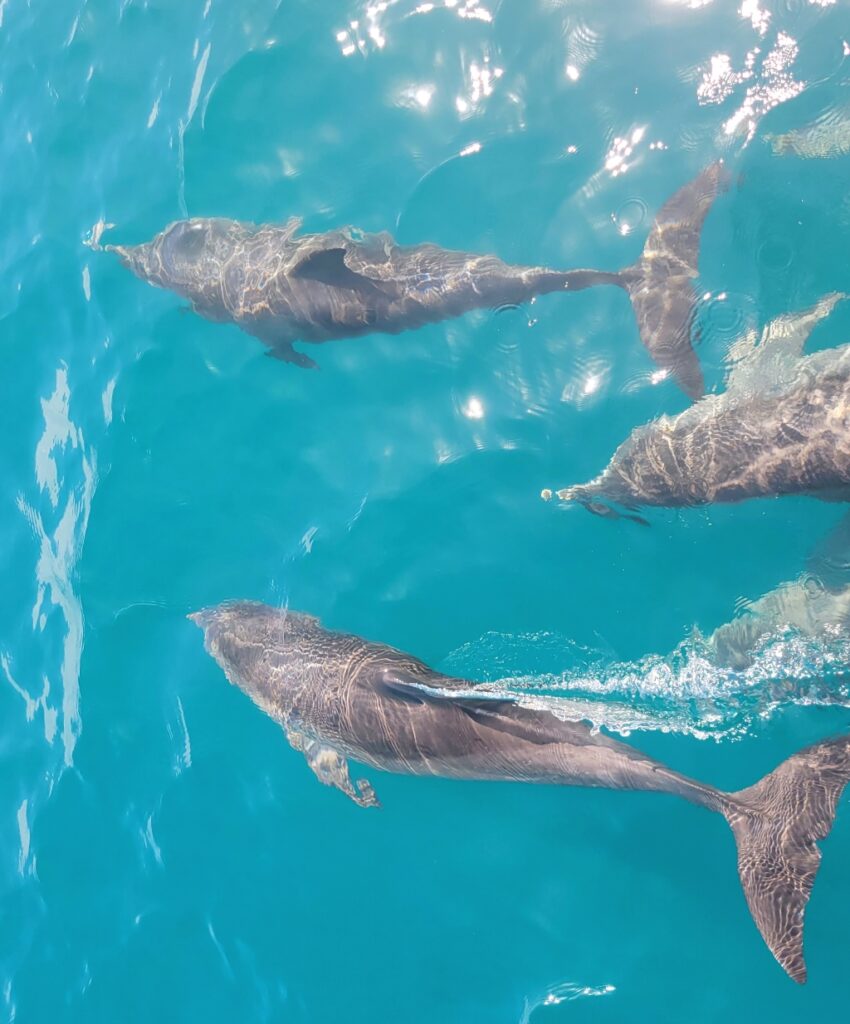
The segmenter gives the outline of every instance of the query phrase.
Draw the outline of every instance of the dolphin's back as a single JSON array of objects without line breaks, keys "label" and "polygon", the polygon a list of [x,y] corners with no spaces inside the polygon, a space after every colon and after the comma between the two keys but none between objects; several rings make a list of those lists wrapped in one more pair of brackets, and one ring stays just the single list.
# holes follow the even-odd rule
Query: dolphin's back
[{"label": "dolphin's back", "polygon": [[744,402],[727,401],[724,395],[713,401],[705,416],[698,406],[675,418],[640,433],[614,459],[618,472],[631,482],[641,504],[680,505],[738,501],[751,496],[816,493],[826,496],[840,496],[850,485],[850,369],[846,364],[822,377],[802,380],[783,396],[754,395]]},{"label": "dolphin's back", "polygon": [[781,393],[753,393],[742,397],[733,391],[708,397],[674,418],[667,416],[634,430],[613,455],[606,469],[592,482],[559,490],[558,497],[591,505],[598,497],[630,507],[649,506],[674,507],[738,501],[753,497],[808,494],[827,500],[846,500],[850,493],[850,348],[845,359],[832,359],[820,373],[804,364],[793,384]]},{"label": "dolphin's back", "polygon": [[459,315],[489,303],[522,302],[544,291],[565,287],[565,275],[539,268],[512,267],[497,258],[441,248],[431,244],[399,247],[388,233],[366,234],[350,229],[294,237],[284,228],[266,225],[245,236],[244,244],[222,269],[222,295],[227,312],[244,329],[270,343],[296,338],[316,342],[374,332],[395,333]]}]

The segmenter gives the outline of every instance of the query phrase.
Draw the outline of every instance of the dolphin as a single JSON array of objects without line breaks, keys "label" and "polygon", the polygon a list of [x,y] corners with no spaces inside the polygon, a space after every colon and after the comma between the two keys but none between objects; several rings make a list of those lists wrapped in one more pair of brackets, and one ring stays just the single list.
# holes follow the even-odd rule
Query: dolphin
[{"label": "dolphin", "polygon": [[752,664],[754,651],[763,640],[789,628],[799,635],[818,639],[850,628],[850,512],[815,546],[806,561],[805,571],[795,579],[785,582],[747,605],[745,613],[718,627],[708,639],[717,665],[743,671]]},{"label": "dolphin", "polygon": [[340,790],[361,807],[379,805],[371,783],[350,778],[348,758],[381,770],[458,779],[510,781],[670,793],[725,816],[736,838],[740,878],[751,913],[769,948],[790,977],[801,983],[807,979],[802,943],[804,911],[821,857],[815,841],[829,834],[840,796],[850,776],[850,736],[823,741],[795,754],[754,785],[731,794],[683,776],[631,746],[593,730],[583,722],[564,722],[548,711],[523,706],[519,697],[439,674],[414,657],[379,643],[324,628],[316,617],[243,600],[204,609],[188,616],[204,631],[205,646],[229,679],[284,729],[291,746],[303,753],[319,781]]},{"label": "dolphin", "polygon": [[293,217],[283,225],[258,225],[221,218],[193,218],[172,223],[150,241],[136,246],[106,245],[138,278],[186,297],[197,313],[215,322],[232,322],[267,345],[269,356],[307,368],[317,364],[292,346],[294,340],[315,343],[379,332],[394,334],[482,308],[521,303],[543,294],[609,284],[623,287],[631,297],[642,340],[654,362],[670,373],[692,399],[701,397],[704,387],[700,365],[691,345],[691,326],[696,298],[694,291],[701,227],[717,194],[728,186],[728,173],[719,160],[672,196],[659,211],[638,262],[618,272],[579,269],[566,271],[506,264],[494,256],[447,250],[430,243],[400,247],[388,233],[367,234],[350,227],[319,234],[300,234],[301,220]]},{"label": "dolphin", "polygon": [[[729,349],[730,368],[724,393],[707,396],[678,415],[662,417],[633,431],[615,452],[604,471],[592,481],[558,490],[558,498],[578,503],[597,514],[617,519],[619,514],[610,502],[632,510],[643,506],[678,507],[737,501],[755,497],[806,494],[825,500],[850,501],[850,344],[803,356],[802,351],[810,332],[845,295],[834,292],[803,313],[780,316],[765,327],[761,337],[752,329]],[[548,501],[553,493],[547,488],[541,496]]]},{"label": "dolphin", "polygon": [[850,105],[829,106],[816,120],[809,124],[782,134],[766,134],[764,138],[770,145],[774,153],[781,156],[790,154],[807,159],[828,159],[847,155],[850,151]]}]

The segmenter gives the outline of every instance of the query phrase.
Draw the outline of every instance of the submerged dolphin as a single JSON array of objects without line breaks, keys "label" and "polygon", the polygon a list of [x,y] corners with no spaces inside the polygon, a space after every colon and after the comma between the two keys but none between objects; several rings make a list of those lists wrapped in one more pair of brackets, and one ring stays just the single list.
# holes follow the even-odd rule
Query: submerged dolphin
[{"label": "submerged dolphin", "polygon": [[172,223],[151,241],[137,246],[106,245],[140,278],[189,299],[196,313],[214,321],[232,322],[267,345],[271,356],[308,368],[317,364],[291,346],[294,340],[316,343],[377,332],[393,334],[456,316],[477,308],[518,304],[549,292],[574,291],[601,284],[615,284],[629,291],[642,340],[657,365],[670,372],[688,395],[695,399],[703,394],[703,377],[690,337],[701,226],[716,196],[728,183],[728,174],[718,161],[681,189],[660,210],[638,262],[619,272],[576,270],[562,272],[540,267],[511,266],[496,258],[443,249],[433,244],[399,247],[388,233],[369,235],[350,228],[319,234],[298,235],[301,220],[295,217],[282,225],[257,225],[219,218],[196,218]]},{"label": "submerged dolphin", "polygon": [[791,154],[805,158],[826,159],[847,155],[850,151],[850,106],[829,106],[816,120],[802,127],[779,135],[767,134],[764,137],[777,155]]},{"label": "submerged dolphin", "polygon": [[821,638],[850,628],[850,512],[816,546],[808,558],[804,573],[796,579],[786,582],[747,605],[745,613],[717,628],[709,639],[717,663],[740,671],[752,665],[754,652],[762,641],[789,628],[799,635],[812,638]]},{"label": "submerged dolphin", "polygon": [[[731,368],[724,393],[704,398],[675,417],[666,416],[634,430],[614,454],[605,470],[589,483],[571,486],[556,492],[561,500],[578,502],[597,514],[618,517],[608,501],[631,509],[646,506],[676,507],[738,501],[752,497],[806,494],[826,500],[850,500],[850,344],[802,357],[802,349],[811,331],[844,295],[829,295],[807,312],[779,317],[764,329],[759,345],[755,330],[742,337],[730,350]],[[541,495],[548,501],[552,492],[546,489]]]},{"label": "submerged dolphin", "polygon": [[233,602],[197,612],[188,616],[204,630],[205,646],[230,679],[283,728],[292,747],[303,752],[320,782],[337,787],[362,807],[379,803],[369,782],[350,780],[347,758],[387,771],[461,779],[504,780],[671,793],[724,815],[737,842],[740,879],[754,920],[778,962],[798,983],[807,979],[802,944],[804,911],[821,858],[815,841],[829,834],[841,792],[850,777],[850,736],[824,741],[795,754],[753,786],[730,794],[680,775],[628,745],[592,730],[583,723],[561,721],[551,713],[522,706],[518,697],[472,690],[472,683],[438,674],[419,660],[390,647],[324,629],[316,618],[251,602]]}]

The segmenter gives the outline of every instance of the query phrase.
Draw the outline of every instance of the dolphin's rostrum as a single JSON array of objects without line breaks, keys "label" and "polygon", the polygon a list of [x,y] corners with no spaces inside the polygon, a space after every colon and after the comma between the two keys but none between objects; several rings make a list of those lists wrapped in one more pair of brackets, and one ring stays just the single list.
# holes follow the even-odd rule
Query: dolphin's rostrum
[{"label": "dolphin's rostrum", "polygon": [[[731,366],[725,392],[706,397],[675,417],[664,416],[637,429],[621,444],[602,473],[589,483],[570,486],[557,492],[559,499],[580,503],[594,513],[617,517],[609,501],[634,510],[643,506],[676,507],[738,501],[755,497],[805,494],[829,501],[850,499],[850,344],[802,356],[802,350],[811,331],[844,296],[834,292],[807,312],[779,316],[763,330],[760,341],[757,332],[750,331],[729,350]],[[541,495],[548,500],[552,492],[547,489]]]},{"label": "dolphin's rostrum", "polygon": [[415,658],[387,646],[323,628],[317,618],[252,602],[233,602],[189,615],[204,630],[206,650],[218,661],[228,678],[283,727],[292,746],[303,752],[319,780],[341,790],[362,807],[379,803],[369,782],[350,780],[347,758],[389,771],[463,779],[504,780],[672,793],[723,815],[736,835],[740,879],[754,920],[779,963],[798,983],[807,980],[802,944],[804,911],[821,858],[816,842],[829,833],[841,793],[850,776],[850,736],[824,741],[795,754],[753,786],[730,794],[679,774],[628,745],[575,722],[564,722],[547,711],[530,708],[508,693],[473,689],[469,682],[440,675]]},{"label": "dolphin's rostrum", "polygon": [[307,368],[316,364],[292,345],[295,340],[315,343],[378,332],[394,334],[482,308],[521,303],[546,293],[578,290],[601,284],[615,284],[629,291],[642,340],[657,365],[670,372],[688,395],[697,399],[703,392],[702,372],[691,343],[700,230],[715,197],[727,185],[728,174],[718,161],[681,189],[660,210],[638,262],[622,271],[573,270],[564,272],[538,267],[511,266],[494,257],[444,249],[432,244],[399,247],[388,233],[366,234],[351,228],[319,234],[299,234],[300,220],[294,217],[282,225],[257,225],[220,218],[195,218],[172,223],[151,241],[135,246],[107,245],[139,278],[187,297],[196,312],[212,321],[232,322],[267,345],[271,356]]}]

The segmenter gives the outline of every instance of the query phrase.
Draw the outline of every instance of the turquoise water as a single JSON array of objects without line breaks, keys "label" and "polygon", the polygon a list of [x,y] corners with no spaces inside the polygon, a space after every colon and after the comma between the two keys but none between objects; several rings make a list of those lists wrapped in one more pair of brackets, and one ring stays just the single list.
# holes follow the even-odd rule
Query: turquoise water
[{"label": "turquoise water", "polygon": [[[3,554],[0,708],[0,1004],[8,1021],[470,1022],[796,1020],[843,1012],[849,992],[850,814],[845,806],[828,841],[807,919],[808,986],[799,989],[778,969],[750,921],[737,880],[733,840],[722,820],[668,797],[372,776],[384,810],[368,813],[319,785],[276,727],[223,679],[185,613],[226,598],[251,597],[314,612],[328,625],[394,644],[446,670],[557,693],[676,768],[729,789],[747,785],[803,744],[848,726],[845,636],[771,638],[747,672],[720,671],[704,653],[701,638],[802,569],[810,550],[844,510],[801,498],[651,515],[650,530],[543,504],[539,490],[593,477],[632,427],[687,404],[672,382],[655,379],[624,294],[616,288],[543,298],[524,310],[488,311],[400,336],[336,342],[311,350],[322,370],[309,374],[273,361],[245,334],[183,313],[175,296],[147,287],[86,241],[144,239],[185,214],[277,221],[299,214],[310,231],[350,224],[532,263],[619,268],[636,258],[658,205],[720,154],[734,177],[705,224],[701,261],[700,352],[710,389],[722,386],[724,352],[740,331],[848,286],[847,158],[777,155],[764,137],[807,126],[847,107],[848,5],[799,0],[665,2],[225,0],[0,0],[2,163]],[[840,307],[812,338],[813,348],[848,341],[850,309]]]}]

